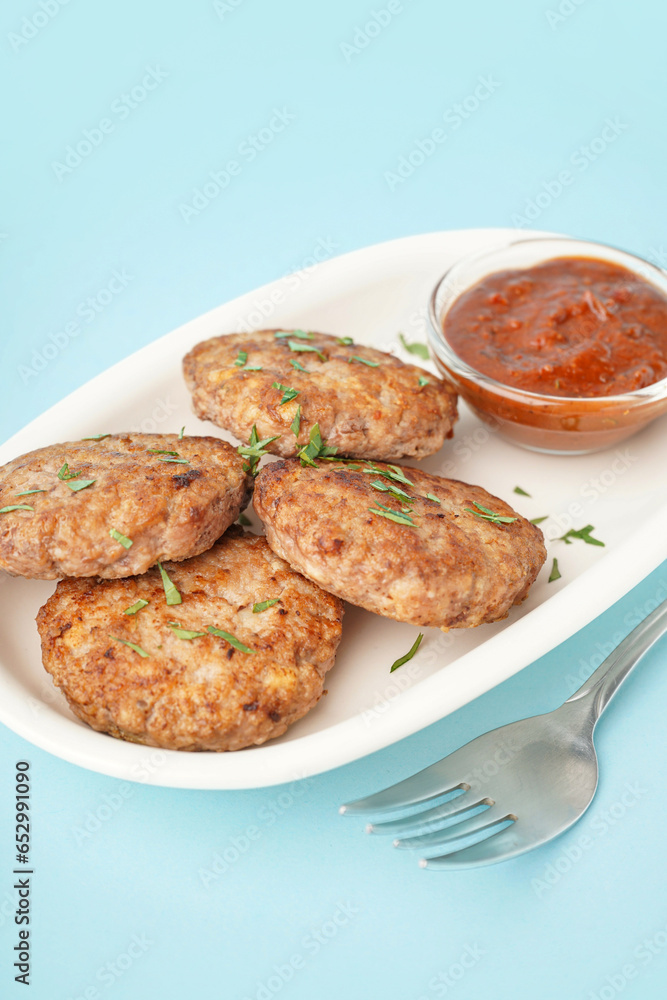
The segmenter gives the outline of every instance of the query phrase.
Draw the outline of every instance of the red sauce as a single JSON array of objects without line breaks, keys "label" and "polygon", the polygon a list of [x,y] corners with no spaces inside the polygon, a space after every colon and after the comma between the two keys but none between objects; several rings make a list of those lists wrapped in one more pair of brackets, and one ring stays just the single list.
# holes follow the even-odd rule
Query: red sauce
[{"label": "red sauce", "polygon": [[506,385],[550,396],[598,397],[632,392],[667,377],[667,297],[651,284],[624,267],[593,258],[562,257],[523,270],[508,270],[491,274],[455,301],[448,311],[443,326],[446,339],[458,355],[474,369]]}]

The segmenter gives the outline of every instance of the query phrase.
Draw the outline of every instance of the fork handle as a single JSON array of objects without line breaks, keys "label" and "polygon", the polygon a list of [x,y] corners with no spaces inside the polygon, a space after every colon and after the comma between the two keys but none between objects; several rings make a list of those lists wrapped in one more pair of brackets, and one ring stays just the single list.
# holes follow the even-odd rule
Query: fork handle
[{"label": "fork handle", "polygon": [[594,722],[598,719],[620,686],[645,653],[667,632],[667,599],[655,609],[637,626],[627,636],[593,673],[583,685],[567,700],[566,704],[589,698],[592,704]]}]

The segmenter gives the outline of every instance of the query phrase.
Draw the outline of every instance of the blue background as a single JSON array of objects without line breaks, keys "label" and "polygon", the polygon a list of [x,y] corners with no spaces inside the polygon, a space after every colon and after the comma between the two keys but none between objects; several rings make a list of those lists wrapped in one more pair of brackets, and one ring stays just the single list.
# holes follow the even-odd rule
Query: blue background
[{"label": "blue background", "polygon": [[[364,28],[386,0],[189,2],[9,0],[0,13],[5,142],[0,227],[3,374],[0,423],[4,437],[114,361],[205,310],[306,263],[322,240],[338,253],[399,236],[440,229],[528,224],[618,244],[665,263],[665,6],[649,0],[560,2],[472,0],[465,4],[403,0],[381,31]],[[101,996],[121,1000],[158,996],[329,998],[562,998],[663,997],[667,964],[664,862],[664,647],[648,657],[606,715],[598,736],[603,775],[598,795],[583,822],[546,848],[500,866],[450,875],[419,871],[413,858],[363,834],[361,821],[337,817],[337,804],[409,774],[490,727],[559,704],[577,685],[572,678],[635,608],[645,613],[667,572],[665,564],[619,604],[557,650],[458,713],[389,749],[298,786],[234,793],[189,792],[123,784],[54,759],[0,727],[0,996],[25,996],[12,973],[13,761],[27,757],[34,773],[34,965],[30,996],[38,1000]],[[198,215],[182,210],[214,173],[236,158],[241,169]],[[445,121],[446,138],[410,178],[393,180],[400,161]],[[276,108],[294,117],[251,160],[244,142],[270,124]],[[63,171],[66,153],[106,118],[111,126],[81,162]],[[464,120],[454,108],[474,93],[484,77],[487,96]],[[123,103],[151,69],[153,90]],[[224,852],[236,860],[211,878],[205,875]],[[126,275],[117,294],[103,294],[115,270]],[[576,850],[584,832],[593,846]]]}]

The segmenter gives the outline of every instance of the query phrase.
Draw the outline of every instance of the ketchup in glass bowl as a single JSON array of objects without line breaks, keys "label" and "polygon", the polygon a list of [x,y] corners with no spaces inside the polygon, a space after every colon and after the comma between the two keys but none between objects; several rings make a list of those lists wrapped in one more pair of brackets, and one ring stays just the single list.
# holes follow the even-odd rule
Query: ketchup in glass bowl
[{"label": "ketchup in glass bowl", "polygon": [[520,239],[458,260],[437,284],[430,299],[430,342],[437,366],[481,419],[495,427],[501,435],[526,448],[549,453],[585,453],[605,448],[627,438],[667,410],[667,273],[642,259],[611,247],[569,238],[537,237]]}]

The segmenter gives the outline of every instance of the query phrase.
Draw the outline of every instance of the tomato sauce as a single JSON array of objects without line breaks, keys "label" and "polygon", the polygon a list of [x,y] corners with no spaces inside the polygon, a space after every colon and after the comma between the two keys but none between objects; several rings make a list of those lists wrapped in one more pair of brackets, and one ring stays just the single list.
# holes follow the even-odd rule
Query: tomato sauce
[{"label": "tomato sauce", "polygon": [[630,393],[667,377],[667,297],[654,285],[624,267],[594,258],[562,257],[525,269],[494,272],[461,296],[449,307],[443,326],[444,336],[459,357],[474,369],[504,384],[536,393],[554,396],[596,397]]}]

